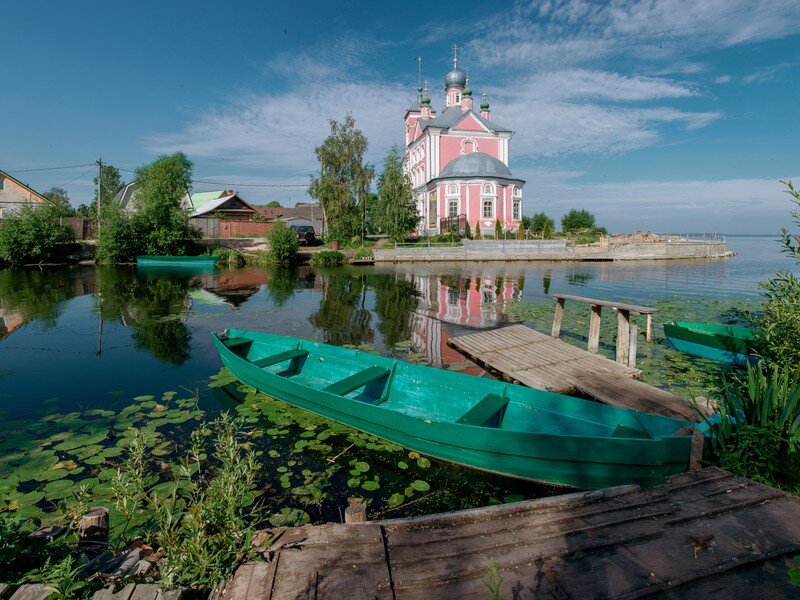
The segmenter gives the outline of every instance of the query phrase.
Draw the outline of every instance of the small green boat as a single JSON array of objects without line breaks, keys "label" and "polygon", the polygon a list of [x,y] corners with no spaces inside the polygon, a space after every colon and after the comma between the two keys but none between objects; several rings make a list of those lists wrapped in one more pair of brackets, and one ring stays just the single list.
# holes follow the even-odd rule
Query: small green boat
[{"label": "small green boat", "polygon": [[757,363],[758,358],[752,355],[754,339],[753,330],[745,327],[730,325],[671,321],[664,324],[665,334],[667,338],[677,350],[690,354],[740,366]]},{"label": "small green boat", "polygon": [[223,363],[240,381],[282,401],[440,459],[489,472],[558,485],[587,489],[634,483],[647,486],[661,482],[666,476],[687,470],[690,456],[690,436],[677,431],[695,423],[624,409],[490,379],[427,367],[355,350],[273,334],[232,330],[211,334]]},{"label": "small green boat", "polygon": [[145,255],[141,256],[137,256],[137,267],[162,267],[185,268],[213,268],[220,257],[210,255],[190,256],[150,255]]}]

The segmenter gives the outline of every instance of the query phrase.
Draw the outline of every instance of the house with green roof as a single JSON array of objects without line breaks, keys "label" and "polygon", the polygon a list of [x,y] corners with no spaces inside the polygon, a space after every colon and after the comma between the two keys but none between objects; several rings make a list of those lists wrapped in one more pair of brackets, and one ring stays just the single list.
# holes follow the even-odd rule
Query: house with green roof
[{"label": "house with green roof", "polygon": [[[181,206],[190,211],[190,217],[206,217],[212,214],[219,215],[221,219],[234,220],[251,220],[259,212],[232,190],[220,190],[218,191],[191,193],[187,192],[181,200]],[[138,185],[135,181],[121,188],[115,199],[125,210],[131,212],[135,210]]]}]

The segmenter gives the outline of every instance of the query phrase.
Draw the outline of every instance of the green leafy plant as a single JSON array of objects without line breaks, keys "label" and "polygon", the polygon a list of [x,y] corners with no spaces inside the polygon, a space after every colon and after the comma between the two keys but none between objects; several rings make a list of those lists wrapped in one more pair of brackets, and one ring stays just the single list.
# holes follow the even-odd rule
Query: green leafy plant
[{"label": "green leafy plant", "polygon": [[[150,502],[155,514],[156,536],[164,556],[163,563],[160,567],[162,580],[169,586],[193,586],[212,587],[227,579],[239,563],[251,556],[254,550],[251,543],[254,530],[260,519],[260,508],[255,504],[254,489],[257,476],[261,468],[249,443],[242,441],[242,421],[225,414],[203,429],[191,439],[191,451],[181,466],[171,496],[165,498],[151,493]],[[206,465],[202,451],[206,437],[213,430],[215,434],[213,445],[213,465]]]},{"label": "green leafy plant", "polygon": [[30,572],[24,576],[21,582],[40,582],[46,584],[46,589],[51,592],[47,599],[69,600],[79,598],[88,598],[96,585],[92,585],[86,578],[84,566],[70,554],[59,560],[54,560],[52,556],[47,558],[43,566]]},{"label": "green leafy plant", "polygon": [[64,222],[59,207],[50,204],[36,207],[25,206],[18,212],[0,220],[0,265],[16,266],[27,263],[47,262],[64,257],[71,251],[75,238],[73,230]]},{"label": "green leafy plant", "polygon": [[477,240],[482,239],[482,234],[480,225],[480,221],[476,221],[476,224],[474,230],[474,239]]},{"label": "green leafy plant", "polygon": [[794,492],[800,492],[800,370],[774,366],[770,369],[762,365],[747,368],[746,381],[733,380],[725,386],[715,414],[708,419],[712,432],[712,445],[723,467],[737,474]]},{"label": "green leafy plant", "polygon": [[411,180],[402,170],[402,160],[397,146],[393,146],[385,158],[383,171],[378,180],[378,199],[377,206],[372,210],[375,217],[375,225],[388,235],[390,241],[401,241],[418,226],[420,218],[413,195]]},{"label": "green leafy plant", "polygon": [[503,236],[503,228],[501,223],[498,218],[497,220],[496,218],[495,225],[495,238],[500,240]]},{"label": "green leafy plant", "polygon": [[[341,266],[345,261],[345,255],[340,252],[331,250],[324,250],[314,254],[311,258],[309,262],[311,266],[320,267]],[[371,251],[367,253],[371,256]]]},{"label": "green leafy plant", "polygon": [[500,590],[503,579],[499,572],[498,565],[495,559],[490,559],[490,560],[487,566],[487,574],[483,581],[484,585],[489,591],[491,600],[503,600],[500,594]]},{"label": "green leafy plant", "polygon": [[277,221],[272,228],[267,234],[268,250],[268,254],[272,263],[280,265],[289,265],[293,264],[297,261],[298,249],[298,241],[296,233],[283,222]]}]

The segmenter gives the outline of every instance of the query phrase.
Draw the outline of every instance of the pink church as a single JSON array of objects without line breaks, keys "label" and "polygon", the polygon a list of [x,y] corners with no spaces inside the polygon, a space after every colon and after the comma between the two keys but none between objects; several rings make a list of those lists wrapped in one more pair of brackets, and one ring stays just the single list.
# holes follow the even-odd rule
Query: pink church
[{"label": "pink church", "polygon": [[465,73],[457,68],[457,55],[453,58],[453,69],[445,77],[445,108],[438,116],[433,109],[426,89],[418,88],[418,100],[406,112],[406,150],[404,160],[404,171],[411,179],[421,219],[419,227],[421,232],[440,232],[464,219],[474,228],[479,223],[482,233],[494,234],[496,218],[506,230],[517,231],[522,215],[522,188],[525,182],[513,176],[508,166],[509,141],[514,132],[492,121],[485,93],[478,113],[474,109],[472,93]]}]

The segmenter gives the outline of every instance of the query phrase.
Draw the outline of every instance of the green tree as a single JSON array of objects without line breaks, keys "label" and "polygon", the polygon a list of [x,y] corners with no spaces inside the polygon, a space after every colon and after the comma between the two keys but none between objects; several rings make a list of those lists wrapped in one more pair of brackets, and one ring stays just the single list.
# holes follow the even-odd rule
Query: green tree
[{"label": "green tree", "polygon": [[75,209],[74,213],[76,217],[87,219],[97,218],[97,211],[96,206],[92,206],[82,203]]},{"label": "green tree", "polygon": [[181,151],[171,155],[162,155],[150,164],[139,167],[136,171],[136,179],[138,186],[136,194],[136,209],[132,218],[133,231],[142,242],[143,249],[146,254],[180,255],[185,254],[188,242],[199,239],[200,231],[188,225],[188,210],[181,207],[181,200],[190,188],[194,164]]},{"label": "green tree", "polygon": [[398,148],[395,144],[385,156],[384,169],[378,181],[378,201],[375,213],[377,218],[376,225],[393,241],[401,241],[405,239],[406,235],[414,230],[419,222],[419,216],[413,196],[411,182],[408,176],[403,172]]},{"label": "green tree", "polygon": [[562,230],[565,232],[570,232],[583,229],[593,229],[596,224],[595,216],[587,210],[583,209],[572,209],[564,215],[561,220]]},{"label": "green tree", "polygon": [[144,253],[144,245],[141,234],[136,230],[133,219],[126,213],[122,207],[115,203],[111,203],[101,207],[101,225],[98,229],[96,242],[97,246],[95,258],[99,263],[108,264],[128,262],[134,261],[136,256]]},{"label": "green tree", "polygon": [[535,232],[542,233],[548,230],[554,230],[555,226],[554,220],[546,215],[544,212],[539,212],[534,215],[530,221],[530,229]]},{"label": "green tree", "polygon": [[63,216],[69,216],[73,214],[74,210],[71,205],[68,193],[66,190],[60,187],[54,187],[49,190],[41,194],[52,203],[60,212]]},{"label": "green tree", "polygon": [[465,221],[465,238],[468,239],[473,239],[473,236],[472,231],[470,225],[468,221]]},{"label": "green tree", "polygon": [[[119,170],[111,165],[103,165],[101,168],[102,177],[101,188],[101,206],[111,203],[116,195],[122,188],[125,184],[122,180]],[[93,180],[95,186],[92,205],[96,215],[98,178],[96,175]]]},{"label": "green tree", "polygon": [[474,240],[478,240],[482,239],[482,236],[480,224],[480,220],[479,219],[476,223],[474,231]]},{"label": "green tree", "polygon": [[520,226],[521,224],[522,229],[527,230],[533,229],[532,228],[532,218],[528,216],[522,216]]},{"label": "green tree", "polygon": [[503,237],[503,228],[501,223],[498,218],[497,220],[496,218],[495,227],[495,238],[498,239],[502,239]]},{"label": "green tree", "polygon": [[267,233],[268,253],[272,263],[279,265],[290,265],[296,262],[298,251],[298,239],[296,233],[282,221],[276,221],[271,230]]},{"label": "green tree", "polygon": [[348,240],[357,235],[365,229],[367,197],[374,174],[374,168],[363,160],[368,147],[368,141],[361,131],[356,128],[352,115],[348,114],[342,124],[334,120],[330,121],[330,135],[314,150],[321,168],[318,176],[312,178],[308,191],[309,195],[319,201],[322,208],[326,234],[333,239]]},{"label": "green tree", "polygon": [[61,209],[53,204],[34,207],[26,206],[18,212],[0,220],[0,263],[15,266],[27,263],[34,263],[51,261],[65,254],[69,247],[75,240],[74,232],[69,225],[63,223]]},{"label": "green tree", "polygon": [[279,201],[275,200],[269,202],[265,205],[264,206],[268,208],[281,208],[282,206]]}]

